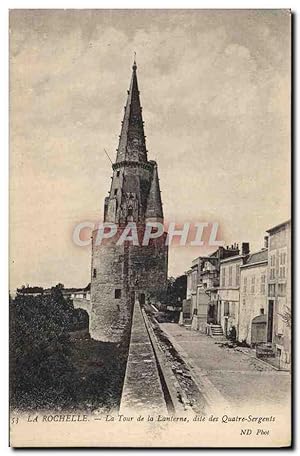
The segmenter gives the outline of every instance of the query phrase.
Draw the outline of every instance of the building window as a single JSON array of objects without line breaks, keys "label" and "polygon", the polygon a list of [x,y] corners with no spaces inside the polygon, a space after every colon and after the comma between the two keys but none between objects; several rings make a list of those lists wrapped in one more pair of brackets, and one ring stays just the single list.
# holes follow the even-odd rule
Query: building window
[{"label": "building window", "polygon": [[120,171],[118,170],[116,174],[117,177],[121,176],[120,175]]},{"label": "building window", "polygon": [[238,265],[240,264],[236,265],[236,286],[239,287],[240,283],[240,265]]},{"label": "building window", "polygon": [[232,286],[232,266],[229,266],[229,274],[228,285],[231,286]]},{"label": "building window", "polygon": [[269,284],[268,289],[268,296],[271,297],[275,297],[275,284]]},{"label": "building window", "polygon": [[226,269],[225,267],[221,269],[222,273],[222,287],[225,287],[226,281]]},{"label": "building window", "polygon": [[286,252],[281,252],[279,256],[279,278],[283,278],[283,280],[286,276],[286,256],[287,256]]},{"label": "building window", "polygon": [[235,317],[235,302],[232,302],[230,307],[231,307],[230,311],[231,309],[230,315],[233,317]]},{"label": "building window", "polygon": [[261,287],[260,291],[262,295],[263,294],[264,295],[266,291],[266,278],[265,274],[262,274],[261,277]]},{"label": "building window", "polygon": [[114,189],[114,195],[117,195],[118,189]]},{"label": "building window", "polygon": [[97,276],[97,272],[96,268],[93,268],[93,278],[96,278]]},{"label": "building window", "polygon": [[247,291],[247,277],[244,277],[243,288],[243,292],[246,293]]},{"label": "building window", "polygon": [[229,302],[224,302],[224,316],[229,316]]},{"label": "building window", "polygon": [[275,278],[276,261],[276,258],[275,254],[272,254],[270,258],[270,280],[274,280]]},{"label": "building window", "polygon": [[260,314],[263,315],[264,315],[264,308],[261,308],[260,310]]},{"label": "building window", "polygon": [[193,311],[193,315],[197,315],[198,314],[198,310],[196,307]]},{"label": "building window", "polygon": [[254,294],[255,292],[255,277],[256,276],[252,277],[251,282],[251,294]]},{"label": "building window", "polygon": [[282,283],[278,284],[278,296],[286,296],[286,285],[285,283]]},{"label": "building window", "polygon": [[244,298],[242,302],[243,306],[247,305],[246,304],[246,300]]},{"label": "building window", "polygon": [[115,299],[120,299],[121,297],[121,289],[115,289]]}]

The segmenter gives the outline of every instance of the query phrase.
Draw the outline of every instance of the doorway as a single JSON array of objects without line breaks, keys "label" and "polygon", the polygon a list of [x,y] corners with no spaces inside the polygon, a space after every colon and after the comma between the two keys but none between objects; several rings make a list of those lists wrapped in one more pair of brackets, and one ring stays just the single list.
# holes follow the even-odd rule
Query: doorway
[{"label": "doorway", "polygon": [[228,317],[225,316],[224,323],[224,333],[227,338],[228,335]]},{"label": "doorway", "polygon": [[273,337],[273,322],[274,304],[274,300],[269,300],[268,307],[268,321],[267,338],[267,342],[270,342],[271,344]]}]

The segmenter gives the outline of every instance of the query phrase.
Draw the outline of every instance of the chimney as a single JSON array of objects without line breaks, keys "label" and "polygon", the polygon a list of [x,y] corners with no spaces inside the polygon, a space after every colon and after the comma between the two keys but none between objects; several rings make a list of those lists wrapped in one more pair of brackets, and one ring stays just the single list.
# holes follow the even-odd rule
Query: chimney
[{"label": "chimney", "polygon": [[249,254],[250,251],[250,247],[248,242],[243,242],[242,245],[242,255],[246,255]]},{"label": "chimney", "polygon": [[268,245],[269,241],[268,243],[269,239],[268,236],[265,236],[264,239],[264,247],[267,248],[268,248]]}]

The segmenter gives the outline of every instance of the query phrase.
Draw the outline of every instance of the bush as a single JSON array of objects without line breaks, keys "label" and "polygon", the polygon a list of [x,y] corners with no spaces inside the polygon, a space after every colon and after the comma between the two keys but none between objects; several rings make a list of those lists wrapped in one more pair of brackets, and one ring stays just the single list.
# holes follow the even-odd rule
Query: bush
[{"label": "bush", "polygon": [[91,340],[87,338],[78,340],[70,339],[70,332],[81,330],[88,328],[88,313],[81,309],[74,309],[72,302],[68,299],[64,299],[60,287],[54,287],[49,295],[32,296],[20,293],[14,299],[10,299],[10,400],[12,408],[31,410],[43,409],[48,410],[55,410],[105,407],[109,408],[118,405],[120,398],[127,357],[126,346],[127,342],[120,347]]},{"label": "bush", "polygon": [[11,389],[10,393],[11,405],[21,408],[29,408],[50,407],[59,400],[61,406],[67,406],[73,401],[76,390],[76,373],[70,359],[72,345],[69,338],[68,331],[71,327],[72,317],[72,307],[69,302],[65,301],[61,294],[55,290],[48,296],[29,296],[18,294],[14,300],[10,300],[10,381]]}]

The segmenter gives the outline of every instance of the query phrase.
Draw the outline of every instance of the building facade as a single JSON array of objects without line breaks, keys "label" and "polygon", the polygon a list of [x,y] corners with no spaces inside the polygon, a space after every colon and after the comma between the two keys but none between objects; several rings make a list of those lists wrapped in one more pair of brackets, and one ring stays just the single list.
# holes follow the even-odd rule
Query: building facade
[{"label": "building facade", "polygon": [[268,249],[264,247],[261,251],[250,254],[246,262],[240,268],[240,300],[239,315],[238,338],[239,342],[245,342],[249,345],[254,346],[260,343],[266,342],[267,338],[267,276],[268,254]]},{"label": "building facade", "polygon": [[237,244],[225,247],[220,247],[214,252],[209,255],[197,257],[192,263],[192,267],[187,273],[187,294],[185,302],[183,304],[183,322],[191,323],[192,329],[206,332],[207,324],[213,323],[217,325],[218,303],[218,295],[220,268],[220,263],[222,259],[231,257],[237,255],[239,251]]},{"label": "building facade", "polygon": [[204,289],[206,293],[209,297],[207,313],[207,323],[212,324],[218,324],[218,307],[219,297],[218,292],[220,284],[220,269],[221,261],[225,259],[233,257],[239,254],[239,248],[237,244],[225,247],[220,247],[214,252],[208,256],[203,258],[201,273],[201,282]]},{"label": "building facade", "polygon": [[281,367],[290,368],[291,362],[291,266],[291,222],[289,220],[266,231],[269,235],[268,244],[268,261],[267,284],[267,342],[271,344]]},{"label": "building facade", "polygon": [[235,327],[237,340],[253,347],[261,346],[266,352],[275,354],[277,366],[284,369],[291,369],[291,298],[291,264],[291,222],[287,221],[267,230],[268,236],[265,237],[265,246],[260,251],[250,254],[249,243],[242,243],[241,252],[237,244],[226,248],[221,247],[211,255],[199,257],[194,260],[191,268],[187,273],[187,293],[183,308],[183,315],[191,318],[192,329],[203,331],[207,329],[207,334],[219,336],[223,333],[228,338],[231,327]]},{"label": "building facade", "polygon": [[192,329],[199,329],[198,324],[199,319],[201,318],[200,314],[202,309],[200,309],[198,286],[201,285],[200,281],[201,261],[201,257],[198,257],[192,261],[191,272],[191,293],[190,297],[191,301],[191,319]]},{"label": "building facade", "polygon": [[183,299],[182,304],[182,310],[180,313],[179,324],[182,325],[190,325],[192,320],[191,300],[192,288],[192,269],[187,270],[185,273],[187,279],[186,286],[186,297]]},{"label": "building facade", "polygon": [[[132,76],[123,118],[116,159],[112,166],[113,172],[109,194],[105,199],[104,206],[104,223],[117,225],[116,235],[99,244],[98,240],[103,238],[103,230],[94,230],[92,238],[91,296],[90,334],[93,339],[110,342],[119,342],[131,325],[132,307],[135,299],[139,299],[142,304],[161,290],[165,289],[167,282],[168,248],[166,244],[166,232],[156,238],[150,240],[149,244],[144,246],[142,242],[147,224],[155,222],[163,223],[163,212],[158,175],[158,171],[156,162],[148,160],[138,85],[137,78],[137,66],[135,62],[132,68]],[[128,240],[134,229],[139,242]],[[126,230],[129,235],[121,242]]]},{"label": "building facade", "polygon": [[239,313],[240,291],[240,267],[247,261],[249,254],[249,243],[242,243],[242,247],[241,252],[234,256],[221,260],[220,265],[220,285],[218,291],[218,299],[217,322],[222,326],[223,334],[228,337],[230,328],[234,327],[238,338]]}]

